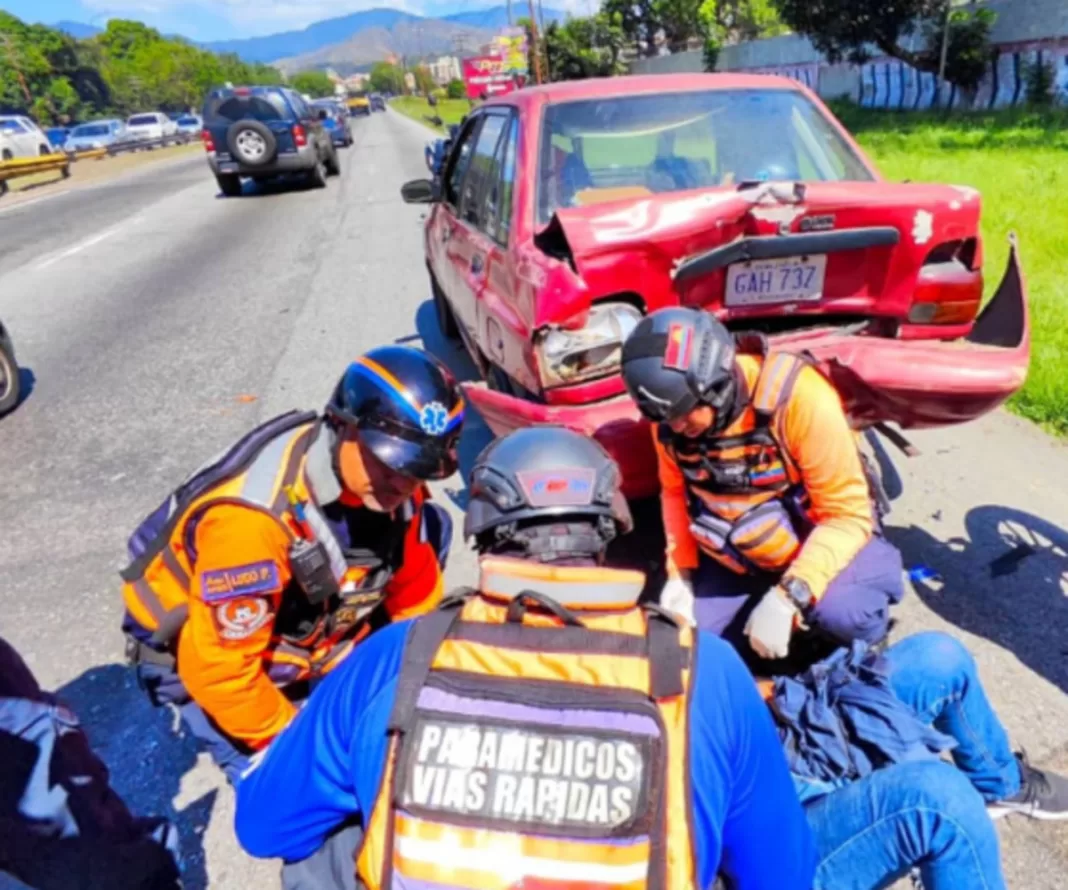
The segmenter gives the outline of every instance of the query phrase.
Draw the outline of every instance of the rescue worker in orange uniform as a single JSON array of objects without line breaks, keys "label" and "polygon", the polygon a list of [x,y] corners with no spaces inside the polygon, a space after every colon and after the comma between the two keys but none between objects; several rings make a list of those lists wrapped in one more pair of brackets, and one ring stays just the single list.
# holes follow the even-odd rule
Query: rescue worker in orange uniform
[{"label": "rescue worker in orange uniform", "polygon": [[408,347],[390,346],[370,351],[348,367],[323,414],[291,412],[268,421],[188,479],[134,531],[129,543],[131,564],[122,572],[128,654],[154,704],[176,704],[192,732],[205,744],[232,782],[247,766],[249,756],[265,747],[291,720],[310,687],[345,658],[355,643],[382,624],[431,611],[440,600],[453,524],[445,510],[430,502],[426,481],[449,477],[457,467],[456,448],[463,421],[463,398],[452,374],[430,354]]},{"label": "rescue worker in orange uniform", "polygon": [[631,524],[616,465],[596,441],[561,427],[523,428],[488,445],[473,467],[464,536],[474,539],[480,562],[478,590],[460,590],[429,615],[380,630],[318,687],[303,710],[238,784],[235,831],[251,855],[285,860],[284,887],[434,888],[438,890],[610,890],[711,888],[719,873],[735,890],[811,890],[816,851],[770,715],[739,656],[724,641],[692,630],[680,616],[638,602],[645,580],[643,573],[603,567],[607,543]]},{"label": "rescue worker in orange uniform", "polygon": [[709,312],[676,306],[651,313],[640,322],[623,346],[622,373],[627,388],[643,415],[652,422],[662,488],[662,509],[667,541],[667,578],[661,602],[687,614],[702,628],[727,637],[761,673],[781,673],[761,663],[788,658],[797,628],[810,628],[806,641],[832,646],[858,639],[874,644],[888,634],[890,607],[904,597],[901,553],[883,537],[869,472],[836,390],[809,360],[787,352],[769,352],[766,339],[754,334],[735,337]]}]

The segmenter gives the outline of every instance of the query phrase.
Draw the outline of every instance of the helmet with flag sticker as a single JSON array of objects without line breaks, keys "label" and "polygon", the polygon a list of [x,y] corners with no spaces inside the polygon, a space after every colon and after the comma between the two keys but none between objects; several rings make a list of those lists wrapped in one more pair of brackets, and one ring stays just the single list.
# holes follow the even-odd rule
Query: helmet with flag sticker
[{"label": "helmet with flag sticker", "polygon": [[469,501],[465,519],[464,537],[475,537],[478,550],[529,556],[546,561],[598,557],[616,535],[630,531],[633,525],[630,511],[620,489],[621,477],[618,466],[598,442],[566,427],[547,425],[519,429],[491,443],[480,454],[471,473]]},{"label": "helmet with flag sticker", "polygon": [[642,319],[624,343],[621,359],[623,381],[644,417],[655,422],[670,422],[705,404],[716,411],[711,432],[720,432],[736,417],[739,392],[739,373],[735,363],[736,349],[734,336],[711,314],[703,310],[679,307],[669,307],[654,312]]},{"label": "helmet with flag sticker", "polygon": [[464,416],[464,401],[457,381],[445,365],[425,351],[405,346],[392,345],[374,349],[352,362],[346,370],[326,408],[326,415],[333,423],[356,428],[362,443],[385,465],[396,472],[423,480],[448,478],[457,468],[457,448]]}]

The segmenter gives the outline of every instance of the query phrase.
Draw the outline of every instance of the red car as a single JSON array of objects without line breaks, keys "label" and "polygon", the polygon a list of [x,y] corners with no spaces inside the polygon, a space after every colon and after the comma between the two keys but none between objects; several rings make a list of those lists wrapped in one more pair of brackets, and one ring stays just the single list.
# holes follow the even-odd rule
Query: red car
[{"label": "red car", "polygon": [[462,339],[487,382],[467,385],[468,396],[496,435],[530,424],[560,423],[597,437],[621,464],[628,497],[650,496],[658,489],[650,433],[625,393],[618,370],[621,343],[643,313],[676,304],[703,306],[735,330],[761,330],[776,344],[809,350],[836,384],[857,429],[891,421],[905,428],[968,422],[997,407],[1024,383],[1031,350],[1024,282],[1012,247],[1009,268],[994,300],[978,315],[983,289],[979,193],[968,187],[887,182],[817,96],[791,79],[761,75],[693,74],[590,79],[529,88],[483,103],[462,123],[434,180],[411,181],[401,189],[406,202],[433,204],[425,226],[426,258],[439,320],[445,334]]}]

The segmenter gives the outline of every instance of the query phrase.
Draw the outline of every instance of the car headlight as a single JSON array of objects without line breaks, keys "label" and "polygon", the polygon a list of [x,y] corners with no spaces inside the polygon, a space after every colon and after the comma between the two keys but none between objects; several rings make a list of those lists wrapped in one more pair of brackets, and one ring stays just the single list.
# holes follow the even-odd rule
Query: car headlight
[{"label": "car headlight", "polygon": [[534,346],[543,385],[547,387],[573,384],[609,375],[619,369],[623,344],[642,318],[641,312],[633,306],[625,303],[603,303],[592,307],[585,327],[575,330],[556,329],[547,331]]}]

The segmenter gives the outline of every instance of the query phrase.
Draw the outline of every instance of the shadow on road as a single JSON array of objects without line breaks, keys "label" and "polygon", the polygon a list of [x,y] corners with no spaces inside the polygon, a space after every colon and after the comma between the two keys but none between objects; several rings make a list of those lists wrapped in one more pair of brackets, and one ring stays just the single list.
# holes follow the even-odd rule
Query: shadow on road
[{"label": "shadow on road", "polygon": [[[421,304],[417,311],[415,321],[417,333],[415,337],[403,338],[400,342],[421,341],[422,347],[443,362],[461,382],[480,380],[477,369],[462,345],[448,340],[442,333],[438,324],[432,300],[427,300]],[[493,438],[492,433],[474,409],[469,404],[465,413],[464,427],[459,447],[460,470],[456,482],[463,487],[455,490],[450,488],[446,491],[454,504],[461,509],[467,509],[467,484],[474,462],[479,454]]]},{"label": "shadow on road", "polygon": [[183,883],[185,890],[206,890],[208,881],[202,838],[211,816],[217,792],[213,790],[177,810],[173,800],[179,795],[182,778],[197,762],[196,742],[182,729],[178,735],[171,724],[171,710],[152,707],[136,683],[132,671],[118,665],[107,665],[91,669],[58,690],[56,694],[78,715],[94,750],[109,767],[112,785],[136,816],[164,816],[176,824],[180,832],[184,862]]},{"label": "shadow on road", "polygon": [[20,389],[18,402],[6,413],[5,417],[13,415],[28,401],[32,394],[36,383],[36,376],[32,370],[24,366],[20,366],[18,370],[19,386]]},{"label": "shadow on road", "polygon": [[1028,667],[1068,693],[1068,643],[1063,635],[1068,619],[1068,531],[1026,512],[996,505],[985,505],[972,508],[965,518],[966,537],[941,541],[917,526],[888,529],[888,536],[905,554],[906,565],[931,568],[938,578],[912,581],[917,594],[934,612],[967,632],[981,636],[1014,653]]}]

